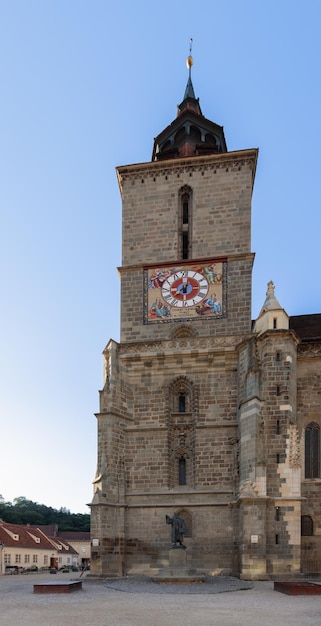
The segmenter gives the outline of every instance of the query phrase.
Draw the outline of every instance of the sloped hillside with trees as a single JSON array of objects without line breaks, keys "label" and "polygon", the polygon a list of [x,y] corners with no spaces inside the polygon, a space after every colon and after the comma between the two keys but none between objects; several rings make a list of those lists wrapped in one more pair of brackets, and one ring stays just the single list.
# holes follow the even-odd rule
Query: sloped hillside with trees
[{"label": "sloped hillside with trees", "polygon": [[90,514],[72,513],[66,508],[55,509],[39,503],[31,501],[24,497],[17,497],[11,502],[6,502],[0,495],[0,518],[5,522],[24,525],[28,524],[35,525],[58,525],[59,531],[90,531]]}]

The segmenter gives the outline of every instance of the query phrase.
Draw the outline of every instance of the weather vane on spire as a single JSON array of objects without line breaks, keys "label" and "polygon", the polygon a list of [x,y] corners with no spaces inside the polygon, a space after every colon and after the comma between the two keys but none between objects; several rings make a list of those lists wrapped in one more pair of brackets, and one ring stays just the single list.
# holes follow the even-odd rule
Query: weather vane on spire
[{"label": "weather vane on spire", "polygon": [[192,49],[193,40],[191,37],[189,43],[190,43],[189,48],[189,55],[187,58],[186,63],[187,67],[189,70],[189,75],[191,75],[191,68],[193,64]]}]

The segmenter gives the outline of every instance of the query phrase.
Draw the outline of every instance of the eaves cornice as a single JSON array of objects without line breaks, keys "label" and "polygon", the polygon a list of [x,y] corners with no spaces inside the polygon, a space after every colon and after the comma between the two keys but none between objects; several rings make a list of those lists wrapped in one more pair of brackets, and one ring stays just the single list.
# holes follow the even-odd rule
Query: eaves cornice
[{"label": "eaves cornice", "polygon": [[184,158],[169,159],[165,161],[155,161],[116,167],[116,171],[121,194],[125,182],[139,180],[141,183],[146,177],[151,177],[155,179],[160,176],[168,177],[174,175],[199,171],[213,170],[214,171],[224,168],[248,166],[252,169],[253,179],[254,181],[258,155],[258,148],[244,150],[201,156],[196,156]]}]

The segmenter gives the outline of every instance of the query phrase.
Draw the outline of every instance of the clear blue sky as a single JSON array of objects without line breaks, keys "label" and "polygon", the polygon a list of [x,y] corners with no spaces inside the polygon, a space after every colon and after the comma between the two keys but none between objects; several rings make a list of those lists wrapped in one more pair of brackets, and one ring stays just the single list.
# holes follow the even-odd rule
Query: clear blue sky
[{"label": "clear blue sky", "polygon": [[224,127],[229,150],[259,147],[260,153],[253,202],[252,250],[256,255],[253,277],[253,317],[257,316],[265,298],[267,281],[273,279],[280,304],[292,315],[321,312],[319,274],[321,261],[320,120],[321,3],[317,0],[218,0],[162,2],[142,0],[0,0],[0,214],[1,300],[0,413],[1,421],[0,492],[7,501],[20,495],[55,508],[66,507],[75,513],[88,511],[96,465],[96,417],[103,367],[101,353],[109,338],[119,340],[119,281],[116,269],[121,259],[121,204],[114,166],[151,160],[153,138],[176,117],[176,105],[182,100],[187,78],[186,60],[189,38],[193,36],[193,85],[204,115]]}]

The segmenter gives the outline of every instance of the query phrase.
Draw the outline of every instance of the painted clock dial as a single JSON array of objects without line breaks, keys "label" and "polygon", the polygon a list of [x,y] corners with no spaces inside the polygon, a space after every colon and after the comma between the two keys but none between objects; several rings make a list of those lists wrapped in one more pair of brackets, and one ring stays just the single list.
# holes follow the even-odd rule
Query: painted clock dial
[{"label": "painted clock dial", "polygon": [[207,279],[200,273],[196,271],[188,269],[183,269],[172,273],[162,284],[161,291],[163,298],[170,306],[177,307],[185,307],[194,306],[200,303],[207,295],[209,287]]},{"label": "painted clock dial", "polygon": [[226,315],[226,291],[227,261],[211,259],[203,262],[192,262],[173,265],[149,266],[144,268],[144,324],[220,318]]}]

